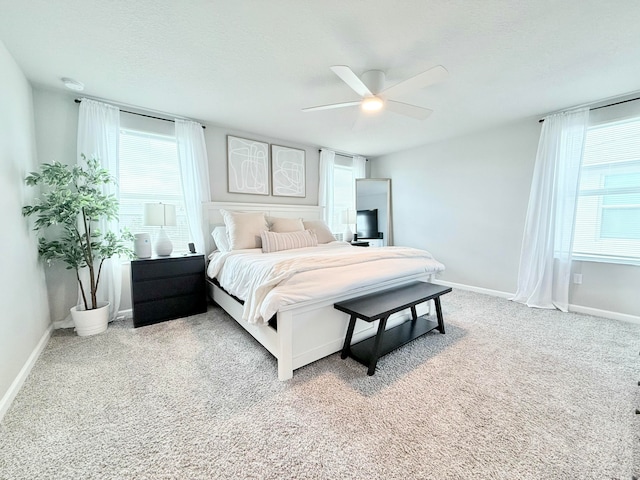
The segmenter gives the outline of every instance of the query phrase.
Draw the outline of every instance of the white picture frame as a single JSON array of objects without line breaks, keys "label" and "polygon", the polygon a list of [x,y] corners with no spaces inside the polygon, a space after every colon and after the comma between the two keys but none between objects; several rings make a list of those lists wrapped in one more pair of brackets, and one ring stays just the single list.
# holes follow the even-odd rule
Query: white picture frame
[{"label": "white picture frame", "polygon": [[305,150],[271,144],[271,170],[272,178],[271,180],[273,196],[293,197],[306,197],[306,179]]},{"label": "white picture frame", "polygon": [[227,166],[228,176],[228,193],[237,193],[259,195],[269,195],[270,188],[269,181],[269,154],[268,143],[227,135],[227,152],[228,162]]}]

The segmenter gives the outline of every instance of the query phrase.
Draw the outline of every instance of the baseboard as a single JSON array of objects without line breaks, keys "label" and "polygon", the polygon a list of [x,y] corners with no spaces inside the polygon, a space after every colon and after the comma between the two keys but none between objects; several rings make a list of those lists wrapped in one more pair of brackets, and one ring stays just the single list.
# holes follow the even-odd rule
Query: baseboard
[{"label": "baseboard", "polygon": [[600,317],[617,320],[640,324],[640,316],[636,316],[622,313],[604,310],[579,305],[575,305],[569,304],[569,311],[579,313]]},{"label": "baseboard", "polygon": [[[640,323],[640,317],[638,316],[600,309],[578,305],[569,304],[569,311],[579,313],[601,317],[609,319],[625,321],[635,323]],[[467,285],[436,279],[433,283],[474,292],[507,299],[513,297],[514,294],[506,292]]]},{"label": "baseboard", "polygon": [[454,288],[460,289],[502,298],[510,298],[515,294],[506,292],[495,290],[463,284],[446,281],[438,279],[434,279],[433,283]]},{"label": "baseboard", "polygon": [[4,396],[0,400],[0,422],[9,409],[12,403],[28,376],[35,363],[46,346],[54,328],[51,324],[44,333],[40,340],[32,352],[24,365]]}]

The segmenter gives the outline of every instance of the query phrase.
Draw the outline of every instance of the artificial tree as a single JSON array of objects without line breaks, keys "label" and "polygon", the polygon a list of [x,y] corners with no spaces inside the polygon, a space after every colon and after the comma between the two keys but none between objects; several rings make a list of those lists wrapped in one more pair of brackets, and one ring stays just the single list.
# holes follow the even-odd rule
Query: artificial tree
[{"label": "artificial tree", "polygon": [[[117,218],[118,202],[114,195],[103,193],[103,185],[116,182],[106,169],[101,168],[98,160],[92,157],[88,159],[82,155],[87,167],[76,165],[71,166],[57,162],[42,164],[39,172],[32,172],[25,179],[27,186],[41,186],[41,195],[34,205],[23,206],[23,216],[35,216],[34,229],[42,234],[51,227],[55,231],[39,237],[38,251],[40,256],[50,264],[58,259],[66,263],[66,268],[75,270],[83,301],[85,310],[98,309],[97,291],[100,280],[104,261],[116,255],[130,258],[134,257],[130,244],[134,236],[126,230],[117,234],[111,231],[101,232],[96,225],[101,220],[111,220]],[[88,268],[88,289],[80,274],[82,268]],[[87,297],[87,290],[90,295],[90,302]]]}]

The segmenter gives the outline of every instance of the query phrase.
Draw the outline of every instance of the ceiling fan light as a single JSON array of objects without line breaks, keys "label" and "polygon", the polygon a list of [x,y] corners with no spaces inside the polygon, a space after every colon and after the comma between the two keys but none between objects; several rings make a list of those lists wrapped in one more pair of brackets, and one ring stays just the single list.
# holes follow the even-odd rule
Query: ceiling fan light
[{"label": "ceiling fan light", "polygon": [[383,108],[383,100],[378,97],[372,96],[374,97],[367,97],[362,101],[361,108],[366,111],[377,111]]}]

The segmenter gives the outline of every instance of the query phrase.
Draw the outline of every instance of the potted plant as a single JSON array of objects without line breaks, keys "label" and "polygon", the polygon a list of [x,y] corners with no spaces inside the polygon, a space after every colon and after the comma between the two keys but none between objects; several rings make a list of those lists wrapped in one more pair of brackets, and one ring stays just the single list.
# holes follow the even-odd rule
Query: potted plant
[{"label": "potted plant", "polygon": [[[117,255],[133,259],[133,253],[130,247],[133,236],[127,230],[118,234],[110,231],[102,232],[97,228],[97,221],[117,218],[118,202],[115,196],[103,193],[103,185],[116,182],[107,170],[103,169],[96,158],[88,159],[82,155],[87,167],[76,165],[71,166],[57,162],[42,164],[39,172],[33,172],[24,179],[28,186],[41,186],[41,194],[35,205],[23,206],[23,216],[36,216],[34,229],[42,233],[54,230],[46,236],[39,236],[38,253],[49,264],[58,260],[65,262],[68,269],[74,269],[83,301],[70,309],[78,335],[82,336],[103,332],[107,328],[109,316],[109,302],[98,302],[97,291],[101,277],[104,260]],[[82,278],[81,271],[84,267],[88,269],[88,278]]]}]

